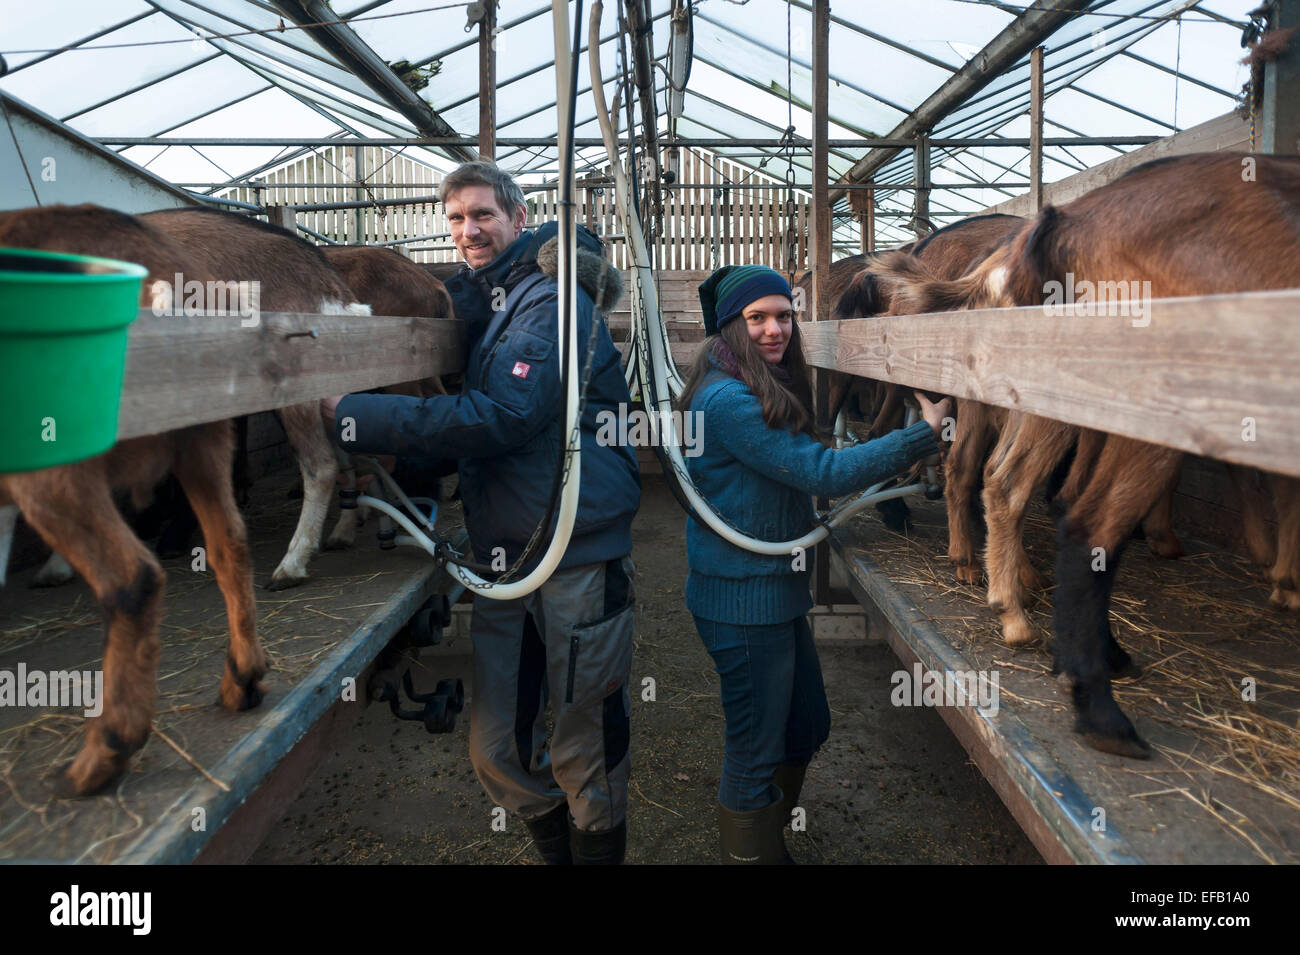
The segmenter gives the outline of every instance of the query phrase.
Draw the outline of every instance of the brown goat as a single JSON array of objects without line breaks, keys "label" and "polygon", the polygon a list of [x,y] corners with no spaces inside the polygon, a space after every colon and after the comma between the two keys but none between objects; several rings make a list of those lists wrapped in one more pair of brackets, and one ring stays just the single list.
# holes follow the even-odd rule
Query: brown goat
[{"label": "brown goat", "polygon": [[[256,282],[260,289],[259,307],[267,311],[369,314],[369,308],[359,304],[344,279],[316,247],[281,228],[240,215],[207,209],[181,209],[152,212],[139,217],[173,239],[203,270],[221,280]],[[307,580],[307,563],[319,549],[341,462],[326,431],[317,400],[279,408],[278,414],[297,458],[304,486],[302,507],[295,532],[285,555],[273,573],[268,589],[277,590],[295,586]],[[344,516],[342,533],[345,538],[355,516]]]},{"label": "brown goat", "polygon": [[[1300,160],[1288,157],[1217,154],[1178,156],[1149,163],[1059,208],[1048,207],[966,277],[948,282],[927,274],[918,261],[901,256],[880,264],[894,282],[895,308],[908,313],[1045,303],[1054,283],[1113,283],[1122,297],[1134,282],[1148,282],[1153,298],[1300,287]],[[1008,641],[1020,642],[1032,636],[1018,586],[1020,530],[1029,497],[1075,449],[1054,507],[1058,531],[1053,653],[1057,668],[1072,680],[1078,730],[1095,749],[1144,758],[1150,751],[1112,698],[1109,676],[1131,663],[1110,634],[1109,598],[1122,549],[1131,531],[1176,483],[1182,452],[1122,437],[1076,428],[1031,415],[1009,412],[985,471],[984,501],[988,526],[989,604],[1000,613]],[[1274,475],[1279,532],[1272,601],[1281,606],[1300,608],[1300,480]],[[1103,568],[1093,570],[1098,552],[1105,556]],[[1255,175],[1242,174],[1248,162]]]},{"label": "brown goat", "polygon": [[[255,707],[262,698],[266,658],[256,636],[252,577],[244,524],[235,503],[231,483],[231,423],[222,421],[120,442],[107,453],[76,463],[31,472],[0,475],[0,506],[15,504],[48,545],[63,555],[88,583],[106,615],[103,714],[88,721],[85,744],[58,782],[61,794],[89,795],[115,780],[147,738],[152,723],[165,575],[156,558],[124,522],[113,499],[113,491],[128,491],[139,506],[169,471],[177,477],[201,524],[208,556],[226,604],[230,636],[219,701],[232,711]],[[45,207],[0,214],[0,245],[112,257],[140,263],[149,270],[142,298],[149,303],[153,281],[170,281],[178,272],[203,282],[213,277],[179,245],[135,217],[90,205]]]},{"label": "brown goat", "polygon": [[[972,507],[983,458],[991,442],[985,438],[990,419],[997,410],[972,402],[957,402],[956,436],[945,470],[945,491],[949,504],[950,550],[963,580],[963,567],[974,564],[974,526]],[[946,278],[960,277],[1018,231],[1024,220],[1016,216],[992,215],[969,218],[942,228],[921,241],[890,252],[891,256],[910,254],[924,262],[928,271]],[[831,284],[836,296],[833,319],[851,319],[881,315],[892,311],[892,286],[877,276],[878,255],[849,257],[832,265]],[[832,372],[830,406],[834,415],[852,397],[870,414],[871,422],[866,438],[873,439],[904,425],[904,389],[896,385]],[[888,527],[902,531],[908,507],[901,499],[878,506]],[[810,275],[803,276],[799,284],[810,282]]]},{"label": "brown goat", "polygon": [[[372,315],[445,318],[454,315],[452,301],[442,281],[423,265],[414,262],[392,249],[374,246],[327,246],[320,248],[327,260],[339,271],[359,302],[368,305]],[[446,394],[447,390],[439,378],[428,378],[415,382],[401,383],[384,387],[386,393],[425,397],[436,394]]]},{"label": "brown goat", "polygon": [[[373,315],[444,318],[453,316],[452,300],[443,283],[425,268],[393,250],[374,246],[325,246],[322,251],[330,263],[337,268],[359,301],[369,306]],[[357,508],[341,511],[340,518],[326,543],[327,548],[347,547],[354,543],[357,527],[365,521],[368,509],[363,505]],[[434,377],[384,387],[383,392],[420,398],[449,393],[441,379]],[[355,487],[355,472],[349,468],[344,471],[345,487]]]}]

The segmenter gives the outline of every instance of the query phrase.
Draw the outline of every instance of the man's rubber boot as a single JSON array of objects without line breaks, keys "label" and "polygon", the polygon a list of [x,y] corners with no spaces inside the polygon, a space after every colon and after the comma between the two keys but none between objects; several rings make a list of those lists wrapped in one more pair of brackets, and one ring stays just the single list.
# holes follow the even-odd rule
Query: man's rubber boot
[{"label": "man's rubber boot", "polygon": [[623,862],[626,845],[626,820],[610,830],[590,831],[578,830],[570,819],[568,823],[572,860],[574,865],[619,865]]},{"label": "man's rubber boot", "polygon": [[758,810],[739,812],[729,810],[719,802],[718,809],[722,860],[724,864],[739,865],[771,865],[786,864],[789,857],[785,847],[783,836],[782,799]]},{"label": "man's rubber boot", "polygon": [[572,864],[570,845],[567,803],[563,803],[537,819],[524,821],[545,864],[550,865],[565,865]]}]

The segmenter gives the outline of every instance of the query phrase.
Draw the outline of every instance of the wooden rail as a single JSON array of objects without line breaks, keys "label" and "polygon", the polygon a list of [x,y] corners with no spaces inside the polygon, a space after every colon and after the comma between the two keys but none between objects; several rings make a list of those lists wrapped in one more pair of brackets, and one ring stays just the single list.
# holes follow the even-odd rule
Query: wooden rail
[{"label": "wooden rail", "polygon": [[463,370],[464,334],[462,322],[451,319],[263,312],[249,328],[239,316],[158,316],[143,308],[130,330],[118,432],[119,440],[286,406],[295,403]]},{"label": "wooden rail", "polygon": [[1211,457],[1300,476],[1300,289],[1149,301],[1143,304],[1143,316],[1089,315],[1090,305],[1063,306],[1059,315],[1048,315],[1042,306],[801,324],[808,362],[824,368],[976,400]]}]

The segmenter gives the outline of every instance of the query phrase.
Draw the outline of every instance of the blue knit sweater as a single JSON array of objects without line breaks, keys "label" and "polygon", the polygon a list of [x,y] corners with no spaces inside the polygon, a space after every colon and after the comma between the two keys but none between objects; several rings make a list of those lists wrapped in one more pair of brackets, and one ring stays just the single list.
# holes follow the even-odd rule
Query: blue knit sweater
[{"label": "blue knit sweater", "polygon": [[[901,472],[917,460],[940,450],[931,427],[924,421],[846,450],[832,450],[805,434],[770,428],[763,421],[760,401],[743,382],[716,369],[700,387],[691,403],[700,440],[701,454],[686,458],[688,470],[700,491],[732,526],[760,540],[781,541],[800,538],[815,526],[812,496],[840,497]],[[687,523],[688,577],[686,587],[686,607],[697,616],[722,623],[755,625],[781,623],[806,613],[812,605],[809,589],[810,555],[767,556],[740,549],[688,516]]]}]

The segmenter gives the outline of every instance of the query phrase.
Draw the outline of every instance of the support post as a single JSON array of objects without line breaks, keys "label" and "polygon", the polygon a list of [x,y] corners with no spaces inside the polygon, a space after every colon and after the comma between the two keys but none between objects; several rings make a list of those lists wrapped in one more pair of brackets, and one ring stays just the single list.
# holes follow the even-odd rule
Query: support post
[{"label": "support post", "polygon": [[914,151],[914,178],[916,186],[913,229],[919,239],[928,235],[929,199],[931,186],[930,171],[930,143],[928,135],[923,135],[918,138]]},{"label": "support post", "polygon": [[296,211],[295,207],[291,205],[267,205],[266,210],[267,217],[270,224],[279,226],[296,235],[297,234]]},{"label": "support post", "polygon": [[[812,99],[812,157],[811,246],[810,267],[812,271],[812,321],[824,321],[830,316],[829,275],[832,253],[832,211],[829,199],[828,136],[829,40],[830,15],[829,0],[813,0]],[[830,604],[829,548],[824,542],[815,549],[813,592],[816,605]],[[833,424],[829,419],[829,379],[827,373],[819,369],[815,374],[815,406],[819,429],[828,428]],[[819,499],[817,506],[824,509],[828,502]]]},{"label": "support post", "polygon": [[1041,210],[1042,206],[1043,134],[1043,79],[1044,47],[1040,46],[1031,51],[1030,64],[1030,145],[1029,149],[1030,171],[1030,208],[1035,213]]},{"label": "support post", "polygon": [[485,0],[482,4],[483,13],[479,21],[479,56],[480,74],[478,151],[482,160],[494,162],[496,141],[495,129],[496,121],[495,97],[496,83],[496,65],[495,34],[497,18],[496,0]]},{"label": "support post", "polygon": [[874,189],[850,189],[845,191],[848,197],[851,211],[857,219],[860,229],[860,250],[863,255],[873,252],[875,248],[874,226],[875,222],[874,197]]},{"label": "support post", "polygon": [[[353,146],[351,151],[353,175],[357,187],[354,191],[354,201],[360,202],[364,201],[366,197],[361,186],[362,178],[362,146]],[[359,206],[353,210],[353,227],[352,244],[364,244],[363,228],[364,210]]]},{"label": "support post", "polygon": [[[1300,32],[1293,36],[1289,49],[1283,56],[1265,66],[1263,99],[1261,121],[1262,128],[1261,151],[1268,154],[1293,155],[1300,152]],[[1274,15],[1272,22],[1275,29],[1300,28],[1300,0],[1274,0]]]}]

